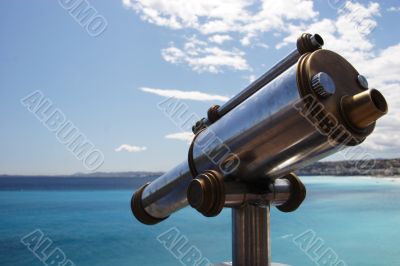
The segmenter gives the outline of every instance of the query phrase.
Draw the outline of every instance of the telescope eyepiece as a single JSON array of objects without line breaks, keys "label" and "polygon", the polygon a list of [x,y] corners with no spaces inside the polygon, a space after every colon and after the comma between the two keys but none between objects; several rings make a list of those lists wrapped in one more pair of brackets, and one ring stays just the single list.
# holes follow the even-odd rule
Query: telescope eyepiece
[{"label": "telescope eyepiece", "polygon": [[311,43],[315,46],[313,47],[317,47],[321,48],[324,44],[324,41],[322,37],[318,34],[315,34],[310,37]]},{"label": "telescope eyepiece", "polygon": [[352,125],[358,128],[362,129],[366,128],[376,122],[377,120],[388,112],[388,108],[387,103],[383,95],[379,91],[375,89],[370,89],[352,96],[347,96],[342,99],[342,108],[344,113],[347,118],[348,122]]},{"label": "telescope eyepiece", "polygon": [[324,40],[323,39],[320,35],[316,34],[313,35],[308,33],[303,33],[297,40],[297,49],[300,55],[304,55],[304,54],[313,52],[317,50],[321,49],[324,44]]}]

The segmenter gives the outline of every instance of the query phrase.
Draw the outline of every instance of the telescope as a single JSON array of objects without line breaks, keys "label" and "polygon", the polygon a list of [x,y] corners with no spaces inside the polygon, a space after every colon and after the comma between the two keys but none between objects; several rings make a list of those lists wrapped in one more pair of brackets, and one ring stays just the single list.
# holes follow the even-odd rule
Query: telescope
[{"label": "telescope", "polygon": [[187,157],[183,163],[137,190],[131,199],[131,209],[137,220],[148,225],[153,225],[161,222],[177,211],[189,205],[206,217],[217,216],[224,208],[232,208],[232,266],[262,266],[271,265],[270,238],[270,206],[276,206],[281,212],[292,212],[300,206],[306,195],[306,188],[294,171],[348,147],[361,144],[373,131],[377,120],[388,112],[388,106],[383,96],[377,89],[370,89],[366,78],[362,75],[345,59],[336,53],[322,48],[324,41],[320,35],[304,33],[297,40],[296,49],[238,94],[221,106],[215,105],[208,110],[207,117],[200,120],[193,127],[194,137],[188,151]]}]

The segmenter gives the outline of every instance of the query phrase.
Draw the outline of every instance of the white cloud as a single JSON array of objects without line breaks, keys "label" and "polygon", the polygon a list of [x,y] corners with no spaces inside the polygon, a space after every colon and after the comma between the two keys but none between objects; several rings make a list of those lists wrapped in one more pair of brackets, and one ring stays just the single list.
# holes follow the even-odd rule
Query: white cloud
[{"label": "white cloud", "polygon": [[400,12],[400,7],[397,7],[393,6],[389,8],[386,10],[389,12]]},{"label": "white cloud", "polygon": [[[162,56],[168,62],[175,64],[187,64],[196,72],[202,72],[221,73],[223,69],[240,70],[251,70],[245,58],[244,52],[236,48],[224,49],[209,43],[220,45],[232,39],[230,33],[237,34],[242,46],[248,46],[259,43],[257,40],[263,33],[277,31],[284,31],[289,24],[297,25],[301,22],[313,20],[319,15],[314,9],[313,0],[287,0],[283,1],[269,0],[226,0],[222,1],[208,0],[122,0],[124,6],[135,11],[143,21],[174,30],[193,30],[202,36],[207,41],[189,40],[181,48],[174,44],[162,50]],[[260,44],[264,47],[268,47],[268,44]]]},{"label": "white cloud", "polygon": [[172,43],[169,48],[162,49],[162,56],[165,61],[175,64],[186,63],[195,71],[200,73],[205,72],[218,73],[223,72],[224,69],[243,70],[250,69],[245,58],[245,53],[235,48],[229,50],[225,50],[216,46],[212,46],[206,42],[198,40],[196,36],[193,36],[187,40],[182,48],[178,48]]},{"label": "white cloud", "polygon": [[339,16],[335,19],[329,19],[325,18],[309,24],[293,25],[288,25],[286,32],[289,34],[284,38],[282,43],[278,44],[276,48],[280,48],[289,44],[294,44],[301,33],[306,32],[317,32],[322,35],[325,41],[325,45],[324,48],[333,50],[339,53],[347,59],[351,61],[363,59],[369,54],[370,54],[374,46],[369,37],[376,27],[377,26],[376,17],[380,15],[378,3],[371,3],[367,6],[362,5],[354,2],[347,2],[344,8],[339,10]]},{"label": "white cloud", "polygon": [[201,30],[205,25],[209,25],[211,22],[215,24],[225,25],[235,22],[240,19],[240,14],[247,6],[251,4],[251,1],[247,0],[227,0],[223,1],[205,0],[200,1],[196,0],[124,0],[123,3],[125,6],[134,10],[140,15],[142,20],[161,26],[163,26],[174,29],[189,28]]},{"label": "white cloud", "polygon": [[142,152],[148,149],[145,147],[135,146],[127,144],[123,144],[121,145],[117,148],[114,150],[117,152],[125,151],[128,152]]},{"label": "white cloud", "polygon": [[165,138],[170,139],[184,141],[190,143],[193,139],[194,135],[193,133],[188,131],[189,132],[182,132],[170,134],[166,135]]},{"label": "white cloud", "polygon": [[255,81],[257,78],[255,75],[249,75],[248,77],[247,75],[247,80],[251,83]]},{"label": "white cloud", "polygon": [[314,18],[319,14],[314,10],[313,1],[309,0],[287,0],[283,1],[269,0],[226,0],[222,1],[208,0],[142,0],[123,0],[124,6],[132,9],[138,13],[143,20],[156,25],[167,27],[173,29],[193,29],[205,35],[234,32],[240,33],[244,37],[251,39],[261,33],[285,28],[287,23],[295,20],[300,21],[306,21]]},{"label": "white cloud", "polygon": [[218,44],[223,44],[224,42],[232,40],[232,37],[228,35],[223,35],[215,34],[217,35],[213,35],[207,39],[210,41]]},{"label": "white cloud", "polygon": [[268,45],[264,43],[256,43],[255,46],[260,47],[265,49],[269,49],[269,45]]},{"label": "white cloud", "polygon": [[187,100],[202,101],[219,101],[223,102],[228,101],[229,97],[219,95],[209,94],[197,91],[186,91],[167,89],[160,89],[143,87],[139,89],[143,91],[165,97],[171,97],[179,99]]}]

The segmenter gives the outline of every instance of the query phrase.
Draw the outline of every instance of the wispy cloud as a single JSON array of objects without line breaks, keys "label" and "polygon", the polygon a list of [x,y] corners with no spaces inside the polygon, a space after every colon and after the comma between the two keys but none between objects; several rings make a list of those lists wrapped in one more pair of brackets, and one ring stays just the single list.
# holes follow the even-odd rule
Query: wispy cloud
[{"label": "wispy cloud", "polygon": [[392,12],[400,12],[400,6],[398,7],[393,6],[389,8],[388,7],[387,11]]},{"label": "wispy cloud", "polygon": [[246,78],[250,83],[254,82],[257,78],[256,76],[252,74],[252,75],[247,76]]},{"label": "wispy cloud", "polygon": [[[242,0],[217,1],[213,0],[171,0],[123,0],[123,5],[139,14],[142,20],[153,24],[175,30],[192,30],[196,35],[181,45],[174,43],[161,51],[163,59],[173,64],[186,64],[197,72],[221,73],[225,70],[246,71],[251,71],[244,52],[236,47],[218,47],[233,38],[229,34],[235,34],[243,47],[255,46],[263,33],[277,31],[284,32],[288,25],[299,25],[303,22],[311,21],[317,17],[319,13],[314,10],[313,0],[287,0],[283,1],[269,0],[260,0],[256,1]],[[269,47],[265,43],[263,47]]]},{"label": "wispy cloud", "polygon": [[170,139],[176,140],[185,141],[189,143],[193,140],[194,134],[191,132],[178,132],[180,133],[175,133],[166,135],[165,138]]},{"label": "wispy cloud", "polygon": [[248,0],[234,0],[226,1],[204,0],[200,1],[196,0],[155,0],[151,1],[143,0],[123,0],[124,7],[133,9],[140,15],[141,19],[150,23],[176,30],[183,29],[190,29],[195,30],[203,35],[224,34],[232,32],[238,33],[242,39],[242,43],[246,45],[250,44],[251,40],[268,31],[285,29],[286,25],[295,23],[299,24],[303,21],[308,21],[316,18],[319,14],[314,9],[313,1],[309,0],[287,0],[283,1],[269,0],[250,1]]},{"label": "wispy cloud", "polygon": [[[209,42],[199,40],[195,35],[186,40],[182,48],[178,48],[173,42],[169,47],[162,50],[162,56],[165,61],[175,64],[185,63],[195,71],[200,73],[204,72],[217,73],[223,72],[225,69],[242,70],[249,70],[250,68],[245,58],[245,53],[237,48],[233,48],[229,50],[224,49],[208,43]],[[223,36],[216,39],[214,35],[214,41],[218,40],[221,44],[223,40]]]},{"label": "wispy cloud", "polygon": [[142,152],[148,149],[146,148],[148,147],[144,147],[136,146],[127,144],[123,144],[114,150],[117,152],[119,152],[124,151],[133,153]]},{"label": "wispy cloud", "polygon": [[207,39],[209,39],[209,41],[219,44],[223,44],[225,42],[232,40],[232,37],[228,35],[227,35],[215,34],[217,35],[213,35]]},{"label": "wispy cloud", "polygon": [[186,91],[170,89],[159,89],[153,88],[143,87],[139,89],[145,92],[165,97],[172,97],[178,99],[186,100],[203,101],[219,101],[223,102],[228,101],[229,97],[219,95],[209,94],[197,91]]}]

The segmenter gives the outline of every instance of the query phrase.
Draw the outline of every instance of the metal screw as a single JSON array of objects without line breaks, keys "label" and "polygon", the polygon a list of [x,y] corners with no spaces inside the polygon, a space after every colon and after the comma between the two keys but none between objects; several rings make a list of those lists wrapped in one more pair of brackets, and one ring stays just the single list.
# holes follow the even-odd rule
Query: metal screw
[{"label": "metal screw", "polygon": [[368,81],[365,76],[361,75],[358,75],[357,79],[360,86],[361,86],[365,89],[369,89],[369,86]]}]

